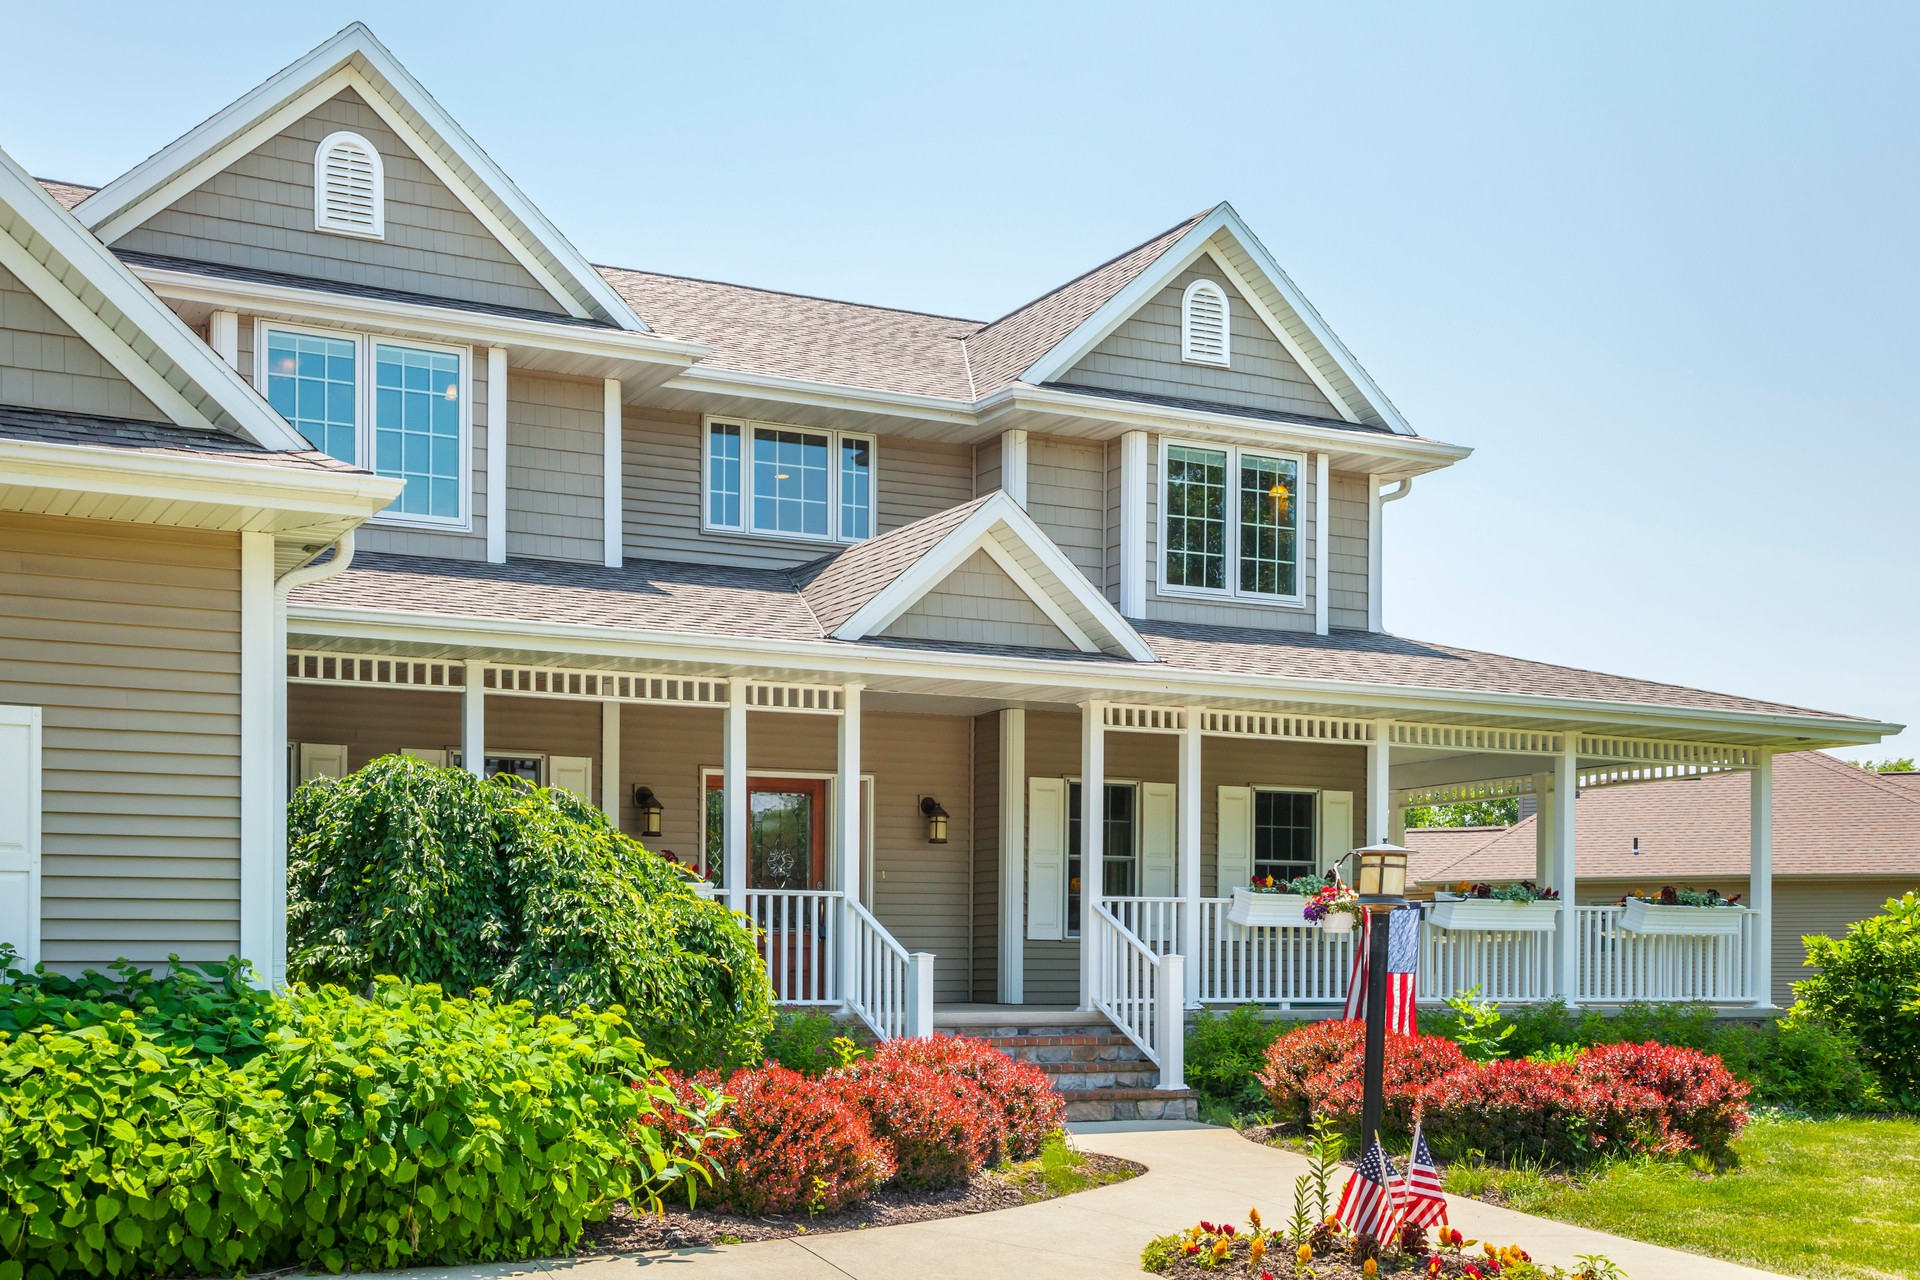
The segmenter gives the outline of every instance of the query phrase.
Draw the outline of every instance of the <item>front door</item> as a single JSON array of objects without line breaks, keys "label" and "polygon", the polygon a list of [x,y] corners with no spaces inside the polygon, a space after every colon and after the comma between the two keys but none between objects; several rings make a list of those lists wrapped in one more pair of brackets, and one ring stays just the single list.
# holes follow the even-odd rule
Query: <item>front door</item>
[{"label": "front door", "polygon": [[[829,994],[824,987],[832,905],[825,898],[798,895],[827,888],[828,782],[823,779],[751,777],[748,784],[747,914],[762,933],[761,947],[778,999],[784,1002],[818,1001]],[[719,853],[717,836],[724,809],[720,777],[708,777],[709,847],[717,862]]]}]

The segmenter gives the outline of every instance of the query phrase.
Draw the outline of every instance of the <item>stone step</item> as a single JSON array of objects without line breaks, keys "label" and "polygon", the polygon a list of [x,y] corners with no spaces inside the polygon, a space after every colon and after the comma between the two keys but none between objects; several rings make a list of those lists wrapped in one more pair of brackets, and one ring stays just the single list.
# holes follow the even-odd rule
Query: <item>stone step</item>
[{"label": "stone step", "polygon": [[1148,1061],[1121,1064],[1091,1063],[1051,1064],[1042,1068],[1056,1092],[1069,1097],[1082,1095],[1094,1091],[1114,1088],[1153,1089],[1159,1082],[1159,1069]]},{"label": "stone step", "polygon": [[1066,1103],[1066,1119],[1071,1122],[1149,1119],[1170,1119],[1195,1120],[1198,1114],[1197,1099],[1191,1090],[1162,1090],[1147,1088],[1113,1087],[1063,1092]]}]

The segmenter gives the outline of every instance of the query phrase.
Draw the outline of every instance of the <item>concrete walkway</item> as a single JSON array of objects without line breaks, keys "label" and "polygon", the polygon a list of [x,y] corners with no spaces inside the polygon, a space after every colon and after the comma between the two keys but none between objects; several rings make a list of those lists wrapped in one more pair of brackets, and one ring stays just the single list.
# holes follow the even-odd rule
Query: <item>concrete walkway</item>
[{"label": "concrete walkway", "polygon": [[[1149,1170],[1133,1180],[1038,1204],[971,1216],[704,1250],[551,1261],[523,1265],[409,1272],[410,1280],[562,1276],[572,1280],[830,1280],[1070,1280],[1118,1280],[1139,1274],[1139,1254],[1149,1237],[1184,1228],[1201,1218],[1243,1222],[1249,1207],[1257,1207],[1269,1225],[1285,1221],[1294,1179],[1307,1170],[1303,1156],[1251,1143],[1231,1130],[1186,1123],[1138,1121],[1071,1126],[1083,1149],[1132,1159]],[[1568,1265],[1580,1254],[1603,1253],[1620,1265],[1632,1280],[1770,1280],[1771,1273],[1624,1239],[1468,1200],[1451,1200],[1450,1217],[1469,1237],[1522,1244],[1540,1262]]]}]

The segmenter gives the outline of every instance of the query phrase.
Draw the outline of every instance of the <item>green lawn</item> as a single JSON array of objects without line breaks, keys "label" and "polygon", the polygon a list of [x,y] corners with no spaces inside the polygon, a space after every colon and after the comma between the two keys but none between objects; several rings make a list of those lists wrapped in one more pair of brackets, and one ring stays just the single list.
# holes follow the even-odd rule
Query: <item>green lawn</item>
[{"label": "green lawn", "polygon": [[1758,1119],[1736,1143],[1738,1168],[1708,1176],[1680,1163],[1646,1160],[1619,1163],[1582,1180],[1553,1180],[1533,1173],[1457,1167],[1448,1171],[1448,1190],[1500,1201],[1516,1209],[1630,1237],[1792,1275],[1811,1277],[1920,1277],[1920,1120],[1813,1120]]}]

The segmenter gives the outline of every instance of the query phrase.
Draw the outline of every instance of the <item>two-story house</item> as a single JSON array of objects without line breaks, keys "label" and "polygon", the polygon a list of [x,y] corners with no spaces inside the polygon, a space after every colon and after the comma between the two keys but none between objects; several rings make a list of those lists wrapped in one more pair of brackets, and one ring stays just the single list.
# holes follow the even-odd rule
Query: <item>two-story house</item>
[{"label": "two-story house", "polygon": [[[1172,1053],[1179,1011],[1198,1002],[1336,1002],[1345,990],[1350,937],[1229,922],[1234,886],[1328,868],[1356,844],[1393,838],[1406,805],[1528,792],[1543,801],[1539,872],[1573,903],[1578,870],[1573,790],[1659,776],[1745,771],[1751,779],[1753,913],[1766,936],[1771,753],[1878,740],[1884,723],[1410,640],[1382,629],[1382,554],[1389,504],[1469,451],[1416,433],[1229,205],[1209,208],[994,321],[959,319],[590,264],[364,27],[353,25],[100,189],[32,182],[8,161],[0,172],[0,938],[60,966],[244,953],[275,978],[284,970],[284,801],[290,785],[395,752],[575,789],[648,844],[698,867],[755,924],[782,1000],[849,1008],[885,1035],[925,1028],[934,1002],[1074,1008],[1107,1016],[1156,1061]],[[1620,999],[1654,990],[1589,983],[1633,945],[1603,908],[1568,908],[1547,932],[1474,934],[1428,928],[1426,995],[1476,982],[1502,998]],[[1713,962],[1661,980],[1664,995],[1766,1003],[1769,951],[1735,936]],[[1537,530],[1547,555],[1578,555],[1577,530]]]}]

